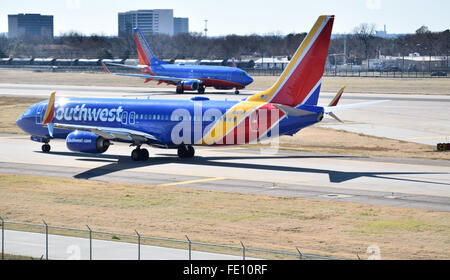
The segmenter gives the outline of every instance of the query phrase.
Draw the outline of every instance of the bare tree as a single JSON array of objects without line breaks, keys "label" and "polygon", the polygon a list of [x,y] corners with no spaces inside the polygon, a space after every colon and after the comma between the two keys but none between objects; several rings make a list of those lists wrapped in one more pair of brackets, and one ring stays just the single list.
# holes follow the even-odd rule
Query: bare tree
[{"label": "bare tree", "polygon": [[367,64],[369,70],[369,53],[371,46],[371,44],[374,38],[375,31],[376,25],[374,24],[363,23],[358,26],[354,28],[353,32],[356,39],[360,41],[363,46],[365,54],[365,58],[367,59]]}]

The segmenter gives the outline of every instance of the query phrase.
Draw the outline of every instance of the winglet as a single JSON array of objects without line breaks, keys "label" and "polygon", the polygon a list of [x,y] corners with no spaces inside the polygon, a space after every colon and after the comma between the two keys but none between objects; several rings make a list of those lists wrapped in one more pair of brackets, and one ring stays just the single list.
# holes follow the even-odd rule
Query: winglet
[{"label": "winglet", "polygon": [[101,64],[105,72],[105,73],[110,74],[111,73],[104,63],[105,62],[101,61]]},{"label": "winglet", "polygon": [[53,137],[53,123],[52,123],[55,111],[55,98],[56,92],[52,92],[50,97],[45,114],[43,120],[43,125],[47,125],[50,137],[54,138]]},{"label": "winglet", "polygon": [[343,86],[339,91],[332,101],[330,103],[328,106],[328,107],[332,107],[337,106],[338,102],[339,102],[342,95],[346,87],[347,86]]},{"label": "winglet", "polygon": [[54,116],[55,108],[55,96],[56,92],[52,92],[50,97],[45,114],[43,119],[43,123],[44,125],[49,123],[52,122]]}]

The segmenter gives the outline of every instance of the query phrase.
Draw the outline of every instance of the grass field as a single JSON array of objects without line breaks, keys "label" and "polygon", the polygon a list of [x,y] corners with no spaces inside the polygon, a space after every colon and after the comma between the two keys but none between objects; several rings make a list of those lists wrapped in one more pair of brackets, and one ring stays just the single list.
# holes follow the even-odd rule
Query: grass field
[{"label": "grass field", "polygon": [[292,198],[196,190],[168,187],[105,182],[20,175],[0,175],[0,215],[6,220],[28,222],[40,224],[43,218],[48,224],[84,228],[85,223],[91,225],[95,230],[133,234],[135,228],[143,235],[185,239],[184,234],[188,235],[191,240],[239,246],[241,240],[247,247],[273,249],[295,252],[295,247],[299,247],[303,253],[316,254],[355,259],[357,254],[363,258],[367,257],[367,246],[376,245],[380,247],[382,259],[450,259],[450,213],[388,207],[373,206],[353,203],[333,202],[299,198]]},{"label": "grass field", "polygon": [[[346,92],[363,93],[396,94],[424,94],[428,95],[435,94],[447,95],[450,94],[450,79],[406,79],[368,78],[350,77],[346,78],[334,77],[324,77],[323,81],[322,90],[326,92],[337,92],[342,86],[347,85]],[[36,72],[21,70],[10,70],[0,69],[0,83],[40,84],[51,85],[69,85],[92,86],[108,86],[139,87],[166,87],[173,88],[173,86],[159,85],[155,82],[144,84],[143,80],[138,78],[109,75],[104,73],[62,73]],[[278,77],[270,76],[254,76],[254,82],[246,88],[252,90],[263,90],[268,88],[274,84]]]},{"label": "grass field", "polygon": [[39,260],[39,258],[34,258],[26,256],[15,255],[5,254],[4,257],[5,260]]}]

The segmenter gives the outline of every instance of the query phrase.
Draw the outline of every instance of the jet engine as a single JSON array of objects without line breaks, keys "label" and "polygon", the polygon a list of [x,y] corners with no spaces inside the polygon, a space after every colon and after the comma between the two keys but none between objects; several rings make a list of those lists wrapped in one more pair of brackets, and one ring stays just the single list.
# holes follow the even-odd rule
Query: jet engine
[{"label": "jet engine", "polygon": [[110,141],[102,137],[91,132],[81,131],[75,130],[77,131],[72,132],[67,136],[66,141],[66,145],[69,150],[77,152],[97,154],[106,152],[110,145]]},{"label": "jet engine", "polygon": [[184,90],[191,90],[196,91],[198,89],[199,85],[199,83],[195,81],[184,81],[181,83],[181,87],[182,86]]}]

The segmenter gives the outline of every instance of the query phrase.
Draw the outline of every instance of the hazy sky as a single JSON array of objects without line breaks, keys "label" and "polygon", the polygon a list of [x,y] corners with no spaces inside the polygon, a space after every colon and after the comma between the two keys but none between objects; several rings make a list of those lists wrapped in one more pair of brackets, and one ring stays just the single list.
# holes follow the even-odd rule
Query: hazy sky
[{"label": "hazy sky", "polygon": [[211,0],[62,0],[0,0],[0,32],[8,32],[8,26],[7,15],[21,13],[39,13],[47,15],[54,15],[54,27],[55,35],[69,31],[77,31],[88,35],[93,34],[117,35],[117,13],[137,9],[173,9],[175,17],[189,17],[190,31],[201,32],[204,28],[204,19],[208,20],[208,35],[245,34],[255,33],[260,34],[274,33],[287,34],[293,32],[308,32],[318,16],[322,14],[336,14],[334,33],[350,33],[354,27],[364,22],[376,24],[378,30],[382,30],[385,23],[389,33],[412,33],[422,25],[426,25],[433,31],[442,31],[450,28],[450,0],[444,0],[328,0],[223,0],[219,1]]}]

